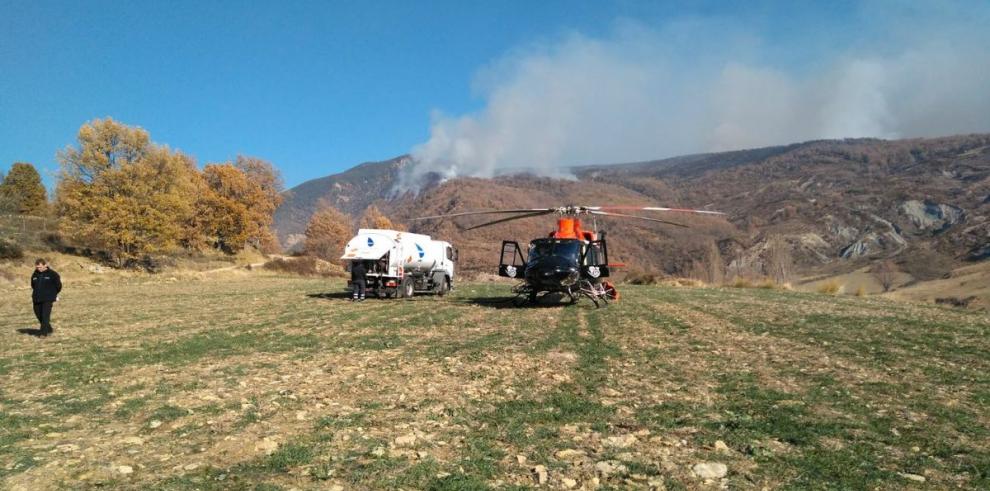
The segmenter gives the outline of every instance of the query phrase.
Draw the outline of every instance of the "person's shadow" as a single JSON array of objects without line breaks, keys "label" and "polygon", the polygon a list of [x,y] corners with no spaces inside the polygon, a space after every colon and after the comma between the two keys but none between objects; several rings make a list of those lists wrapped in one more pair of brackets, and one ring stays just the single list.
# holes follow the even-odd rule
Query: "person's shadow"
[{"label": "person's shadow", "polygon": [[39,337],[44,337],[44,335],[40,329],[20,328],[22,329],[17,329],[17,332],[23,334]]}]

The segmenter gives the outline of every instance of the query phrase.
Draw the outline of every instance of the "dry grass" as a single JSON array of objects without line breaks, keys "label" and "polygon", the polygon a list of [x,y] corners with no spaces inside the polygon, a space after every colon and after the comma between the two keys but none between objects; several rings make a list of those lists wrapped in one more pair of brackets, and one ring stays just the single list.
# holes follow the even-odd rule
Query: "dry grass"
[{"label": "dry grass", "polygon": [[275,258],[265,263],[263,267],[267,270],[294,274],[304,276],[341,277],[345,276],[345,271],[341,266],[334,264],[309,256],[301,256],[303,257],[283,258]]},{"label": "dry grass", "polygon": [[[552,488],[571,478],[581,487],[696,489],[739,488],[921,489],[900,474],[924,475],[931,488],[986,488],[990,483],[985,464],[990,461],[990,322],[984,314],[872,298],[832,297],[778,290],[644,286],[623,286],[621,302],[597,311],[588,304],[512,309],[501,301],[511,285],[499,283],[460,284],[449,297],[349,303],[336,280],[240,271],[236,274],[183,278],[135,276],[100,285],[72,284],[55,310],[56,336],[43,340],[12,332],[34,324],[24,289],[0,291],[0,318],[8,320],[0,349],[0,488],[35,490],[73,488],[198,490],[245,489],[516,489],[535,485],[532,466],[546,466]],[[725,463],[730,474],[708,485],[690,470],[705,460]]]}]

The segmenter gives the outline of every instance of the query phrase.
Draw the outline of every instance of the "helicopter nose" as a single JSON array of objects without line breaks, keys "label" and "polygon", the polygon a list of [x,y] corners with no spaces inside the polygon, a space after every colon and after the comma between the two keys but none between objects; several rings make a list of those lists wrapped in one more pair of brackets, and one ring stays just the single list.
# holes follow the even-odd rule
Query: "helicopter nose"
[{"label": "helicopter nose", "polygon": [[540,281],[548,283],[557,283],[565,285],[570,285],[576,283],[579,278],[579,271],[573,267],[555,267],[539,271],[538,276]]},{"label": "helicopter nose", "polygon": [[560,280],[562,284],[567,286],[575,284],[578,280],[580,275],[576,268],[568,268],[566,271],[562,272],[561,278]]}]

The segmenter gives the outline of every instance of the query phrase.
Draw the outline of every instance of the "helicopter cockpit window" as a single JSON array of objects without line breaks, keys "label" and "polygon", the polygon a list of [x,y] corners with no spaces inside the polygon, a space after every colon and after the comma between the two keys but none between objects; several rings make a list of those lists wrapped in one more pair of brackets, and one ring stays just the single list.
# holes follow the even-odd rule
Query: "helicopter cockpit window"
[{"label": "helicopter cockpit window", "polygon": [[540,240],[534,241],[530,244],[529,257],[530,262],[536,261],[543,257],[555,256],[559,257],[572,258],[576,263],[581,253],[581,243],[577,240]]},{"label": "helicopter cockpit window", "polygon": [[606,263],[605,255],[601,243],[596,241],[588,244],[585,259],[585,265],[592,266],[601,265]]}]

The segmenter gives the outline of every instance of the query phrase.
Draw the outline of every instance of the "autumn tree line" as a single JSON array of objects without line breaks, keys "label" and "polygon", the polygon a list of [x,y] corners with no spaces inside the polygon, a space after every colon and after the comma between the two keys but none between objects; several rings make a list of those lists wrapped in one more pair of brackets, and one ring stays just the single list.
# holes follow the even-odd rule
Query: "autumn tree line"
[{"label": "autumn tree line", "polygon": [[76,144],[57,153],[60,166],[53,202],[49,203],[39,175],[31,164],[15,163],[0,183],[0,213],[55,216],[59,221],[59,229],[65,240],[75,246],[104,254],[119,266],[144,257],[188,251],[216,250],[233,254],[250,245],[264,252],[277,252],[279,245],[271,227],[275,210],[282,201],[283,182],[279,172],[271,163],[257,158],[241,156],[230,162],[208,164],[200,171],[192,157],[151,141],[149,133],[143,129],[125,125],[108,118],[87,122],[79,130]]}]

